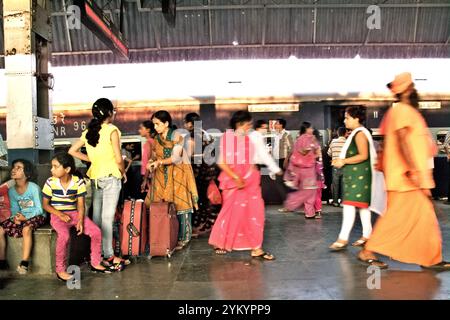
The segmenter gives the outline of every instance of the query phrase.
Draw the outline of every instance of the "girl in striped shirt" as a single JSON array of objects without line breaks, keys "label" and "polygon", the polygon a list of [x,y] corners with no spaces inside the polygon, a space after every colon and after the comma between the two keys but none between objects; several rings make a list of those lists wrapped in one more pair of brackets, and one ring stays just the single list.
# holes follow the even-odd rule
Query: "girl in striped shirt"
[{"label": "girl in striped shirt", "polygon": [[56,254],[56,270],[57,278],[63,281],[67,281],[71,279],[71,274],[66,272],[66,267],[67,249],[70,237],[70,228],[75,227],[77,231],[77,235],[86,234],[91,238],[91,270],[95,272],[106,273],[112,273],[109,269],[105,268],[101,263],[101,232],[98,226],[93,223],[88,217],[85,217],[85,203],[86,188],[84,179],[76,174],[75,169],[75,163],[73,157],[66,153],[58,153],[53,158],[51,162],[51,170],[52,176],[46,182],[43,188],[43,208],[51,214],[51,224],[57,233]]}]

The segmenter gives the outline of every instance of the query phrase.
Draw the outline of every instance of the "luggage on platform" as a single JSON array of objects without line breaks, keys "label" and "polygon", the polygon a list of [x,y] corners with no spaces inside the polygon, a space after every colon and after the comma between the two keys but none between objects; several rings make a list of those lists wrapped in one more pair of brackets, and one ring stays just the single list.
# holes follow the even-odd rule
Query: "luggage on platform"
[{"label": "luggage on platform", "polygon": [[176,209],[174,203],[164,202],[153,202],[150,206],[150,226],[149,230],[150,232],[149,237],[150,241],[150,256],[165,256],[170,258],[174,251],[178,241],[179,222],[178,222]]},{"label": "luggage on platform", "polygon": [[148,241],[148,214],[143,200],[133,200],[125,200],[121,218],[120,231],[120,247],[122,256],[135,256],[144,255]]}]

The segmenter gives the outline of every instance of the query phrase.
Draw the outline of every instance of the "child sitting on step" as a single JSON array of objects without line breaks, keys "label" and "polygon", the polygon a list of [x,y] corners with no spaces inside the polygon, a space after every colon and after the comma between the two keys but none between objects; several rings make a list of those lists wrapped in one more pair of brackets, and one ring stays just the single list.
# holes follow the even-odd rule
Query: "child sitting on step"
[{"label": "child sitting on step", "polygon": [[33,231],[44,224],[46,220],[46,215],[42,208],[41,199],[41,191],[38,185],[33,182],[35,175],[35,170],[33,164],[27,160],[22,159],[18,159],[12,162],[11,178],[14,179],[15,186],[11,186],[8,191],[8,195],[11,209],[11,216],[0,224],[0,269],[7,269],[8,267],[5,257],[6,249],[6,242],[5,235],[12,237],[19,238],[23,237],[22,260],[17,268],[18,273],[23,275],[28,273],[29,269],[29,262],[31,254],[33,237],[32,236]]},{"label": "child sitting on step", "polygon": [[101,263],[101,232],[98,226],[93,223],[92,220],[85,216],[85,201],[86,189],[85,182],[81,175],[79,177],[75,170],[75,162],[72,156],[66,153],[58,153],[53,158],[51,162],[51,170],[52,176],[46,182],[43,188],[43,206],[45,210],[51,214],[51,225],[57,233],[56,252],[56,274],[58,279],[62,281],[69,281],[73,276],[66,271],[66,264],[67,252],[70,236],[70,228],[74,226],[77,231],[77,235],[86,234],[91,238],[91,270],[95,272],[106,273],[111,273],[110,269],[104,267]]}]

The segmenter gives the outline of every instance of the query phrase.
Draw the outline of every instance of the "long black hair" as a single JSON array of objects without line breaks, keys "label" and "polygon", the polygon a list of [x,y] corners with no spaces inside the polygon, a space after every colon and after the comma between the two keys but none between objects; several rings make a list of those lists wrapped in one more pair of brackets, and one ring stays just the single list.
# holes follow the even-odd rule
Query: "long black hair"
[{"label": "long black hair", "polygon": [[168,128],[171,129],[175,130],[176,128],[177,127],[173,125],[171,116],[170,115],[167,111],[163,110],[159,110],[153,114],[151,118],[152,120],[155,118],[159,120],[163,123],[168,122]]},{"label": "long black hair", "polygon": [[112,116],[114,111],[114,107],[112,103],[109,99],[104,98],[100,98],[93,104],[92,108],[92,112],[93,118],[90,122],[88,126],[88,130],[86,134],[86,138],[88,142],[91,146],[95,147],[98,143],[100,136],[99,132],[103,123],[107,118]]},{"label": "long black hair", "polygon": [[153,122],[149,120],[146,120],[141,123],[144,128],[151,131],[149,131],[151,137],[154,137],[156,135],[156,131],[155,131]]},{"label": "long black hair", "polygon": [[192,123],[194,126],[194,122],[197,121],[201,121],[201,116],[196,113],[189,113],[185,115],[184,121],[187,123]]},{"label": "long black hair", "polygon": [[52,158],[52,160],[56,160],[62,165],[64,169],[69,168],[70,168],[70,170],[69,174],[74,175],[82,179],[83,177],[81,173],[77,171],[74,158],[72,156],[65,152],[60,152],[55,154]]},{"label": "long black hair", "polygon": [[[419,102],[420,98],[416,89],[414,88],[412,88],[412,90],[408,97],[408,101],[409,100],[411,105],[416,108],[418,109],[419,107]],[[396,94],[396,97],[399,102],[400,102],[402,93],[398,93],[400,94]]]},{"label": "long black hair", "polygon": [[29,181],[36,182],[37,176],[35,168],[33,164],[29,161],[25,159],[17,159],[12,162],[12,167],[14,167],[16,163],[22,163],[24,167],[23,171],[27,181]]},{"label": "long black hair", "polygon": [[[196,113],[187,113],[184,119],[185,124],[186,123],[192,123],[193,127],[194,126],[196,121],[202,121],[200,115],[199,115]],[[194,127],[190,130],[190,134],[191,138],[194,138],[195,134],[195,132]]]},{"label": "long black hair", "polygon": [[236,130],[237,124],[244,122],[247,122],[252,120],[252,118],[251,114],[247,111],[246,111],[240,110],[242,111],[238,111],[233,114],[231,119],[230,120],[230,127],[234,130]]},{"label": "long black hair", "polygon": [[313,125],[309,122],[305,122],[307,121],[303,122],[300,128],[300,135],[301,135],[305,133],[306,133],[307,129],[311,128],[312,126]]}]

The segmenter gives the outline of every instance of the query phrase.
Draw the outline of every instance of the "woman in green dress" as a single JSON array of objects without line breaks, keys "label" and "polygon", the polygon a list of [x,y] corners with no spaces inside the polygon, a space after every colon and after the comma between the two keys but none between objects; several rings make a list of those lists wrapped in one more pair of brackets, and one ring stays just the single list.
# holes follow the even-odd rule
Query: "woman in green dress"
[{"label": "woman in green dress", "polygon": [[373,144],[371,136],[367,129],[363,125],[365,118],[365,107],[353,106],[346,109],[344,122],[347,129],[353,130],[342,150],[341,156],[333,161],[333,166],[337,168],[343,168],[344,195],[343,198],[343,219],[341,231],[336,242],[334,242],[329,248],[334,251],[344,250],[348,244],[348,240],[355,220],[356,208],[359,208],[360,216],[363,229],[363,236],[351,245],[356,246],[363,246],[369,238],[372,231],[370,204],[372,191],[371,148]]}]

